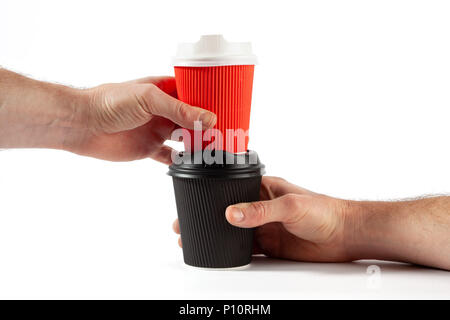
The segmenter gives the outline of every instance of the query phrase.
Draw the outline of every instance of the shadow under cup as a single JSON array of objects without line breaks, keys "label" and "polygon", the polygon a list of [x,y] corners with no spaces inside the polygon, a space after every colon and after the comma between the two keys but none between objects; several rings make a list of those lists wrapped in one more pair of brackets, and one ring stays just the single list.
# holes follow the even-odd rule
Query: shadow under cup
[{"label": "shadow under cup", "polygon": [[264,166],[260,162],[256,153],[251,151],[240,154],[236,154],[218,151],[214,156],[215,162],[203,160],[202,151],[194,154],[182,152],[178,162],[171,165],[168,174],[173,177],[173,181],[185,263],[192,266],[210,268],[229,268],[247,265],[251,260],[253,245],[253,228],[240,228],[230,225],[225,217],[225,211],[228,206],[236,203],[258,201]]}]

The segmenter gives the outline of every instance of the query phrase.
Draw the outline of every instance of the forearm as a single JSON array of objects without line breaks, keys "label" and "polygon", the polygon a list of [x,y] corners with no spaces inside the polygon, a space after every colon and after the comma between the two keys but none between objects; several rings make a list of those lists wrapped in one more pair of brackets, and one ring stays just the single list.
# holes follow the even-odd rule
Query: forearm
[{"label": "forearm", "polygon": [[389,202],[353,202],[354,213],[353,230],[349,246],[351,254],[354,259],[377,259],[409,262],[424,265],[450,270],[450,197],[433,197],[429,198],[411,201]]},{"label": "forearm", "polygon": [[86,104],[82,91],[68,87],[34,80],[0,68],[0,148],[47,148],[64,149],[66,144],[75,143],[71,140],[77,137],[83,126],[84,109]]}]

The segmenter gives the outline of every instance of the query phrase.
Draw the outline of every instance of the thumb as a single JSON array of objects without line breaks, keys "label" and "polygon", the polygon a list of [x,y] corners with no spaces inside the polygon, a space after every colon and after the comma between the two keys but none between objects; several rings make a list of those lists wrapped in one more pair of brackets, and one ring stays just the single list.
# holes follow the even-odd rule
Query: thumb
[{"label": "thumb", "polygon": [[342,215],[338,214],[343,211],[344,202],[340,200],[327,197],[318,198],[317,196],[301,194],[287,194],[273,200],[248,203],[244,203],[233,205],[227,208],[226,213],[227,220],[233,225],[244,228],[249,228],[256,227],[273,222],[281,222],[286,230],[297,237],[314,242],[324,242],[330,239],[337,231],[342,230],[343,224]]},{"label": "thumb", "polygon": [[226,219],[233,225],[245,228],[250,228],[260,226],[272,222],[278,222],[289,223],[295,221],[299,215],[300,202],[302,197],[302,195],[288,194],[272,200],[247,203],[242,203],[230,206],[226,209]]},{"label": "thumb", "polygon": [[193,129],[194,127],[194,121],[201,121],[203,130],[213,127],[215,124],[217,119],[215,114],[202,108],[192,106],[176,99],[163,91],[153,84],[138,84],[136,88],[139,103],[148,113],[166,118],[179,125],[184,128]]}]

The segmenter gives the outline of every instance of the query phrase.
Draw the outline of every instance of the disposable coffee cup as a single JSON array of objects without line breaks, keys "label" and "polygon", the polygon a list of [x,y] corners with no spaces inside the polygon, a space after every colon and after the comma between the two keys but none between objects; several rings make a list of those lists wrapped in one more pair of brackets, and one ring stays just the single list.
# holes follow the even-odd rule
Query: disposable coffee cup
[{"label": "disposable coffee cup", "polygon": [[185,151],[192,152],[207,149],[223,150],[233,153],[245,152],[248,146],[250,117],[254,69],[256,62],[256,57],[252,52],[251,44],[247,42],[229,42],[221,35],[207,35],[201,37],[197,43],[185,43],[178,46],[177,54],[173,61],[178,97],[182,101],[194,106],[201,107],[217,114],[216,132],[205,137],[200,135],[200,141],[195,142],[193,130],[187,131],[184,137]]},{"label": "disposable coffee cup", "polygon": [[260,162],[256,153],[252,151],[238,154],[216,151],[214,162],[202,158],[202,151],[195,153],[180,152],[178,161],[170,166],[168,174],[172,176],[175,194],[183,251],[184,261],[187,265],[206,268],[231,268],[248,265],[251,260],[253,245],[253,228],[239,228],[231,225],[225,218],[225,211],[228,206],[236,203],[258,201],[262,176],[264,172],[264,165]]}]

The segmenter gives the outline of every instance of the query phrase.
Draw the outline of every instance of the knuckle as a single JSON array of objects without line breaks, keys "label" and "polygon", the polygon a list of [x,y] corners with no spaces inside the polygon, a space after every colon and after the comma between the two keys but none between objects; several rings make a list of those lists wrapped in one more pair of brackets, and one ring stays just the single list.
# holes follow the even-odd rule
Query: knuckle
[{"label": "knuckle", "polygon": [[277,185],[288,182],[286,180],[280,177],[270,176],[268,177],[263,177],[263,184],[269,189],[267,190],[272,190],[273,187],[274,189]]},{"label": "knuckle", "polygon": [[250,206],[251,210],[254,214],[252,215],[252,219],[254,219],[256,223],[257,222],[261,222],[267,220],[269,213],[269,211],[265,203],[266,202],[257,201],[259,202],[252,202]]},{"label": "knuckle", "polygon": [[156,100],[155,97],[159,89],[155,84],[149,83],[145,84],[145,88],[144,92],[143,97],[136,95],[136,99],[138,100],[138,104],[146,111],[153,114],[154,113]]},{"label": "knuckle", "polygon": [[175,110],[176,114],[179,119],[188,119],[190,115],[190,111],[189,106],[185,103],[181,101],[177,101],[175,106]]},{"label": "knuckle", "polygon": [[283,178],[279,177],[272,176],[274,177],[270,177],[270,179],[274,182],[285,182],[287,181]]},{"label": "knuckle", "polygon": [[283,196],[286,206],[292,210],[293,210],[297,211],[300,207],[300,200],[298,195],[291,193],[289,194],[285,194],[287,195]]},{"label": "knuckle", "polygon": [[304,218],[307,213],[307,211],[305,208],[304,201],[304,197],[300,195],[294,194],[288,194],[284,196],[283,195],[283,200],[288,211],[286,214],[286,218],[287,218],[285,222],[290,223],[294,223],[298,222]]},{"label": "knuckle", "polygon": [[155,84],[151,83],[146,83],[145,86],[146,84],[146,89],[147,93],[151,95],[155,94],[158,89],[159,91],[159,89]]}]

